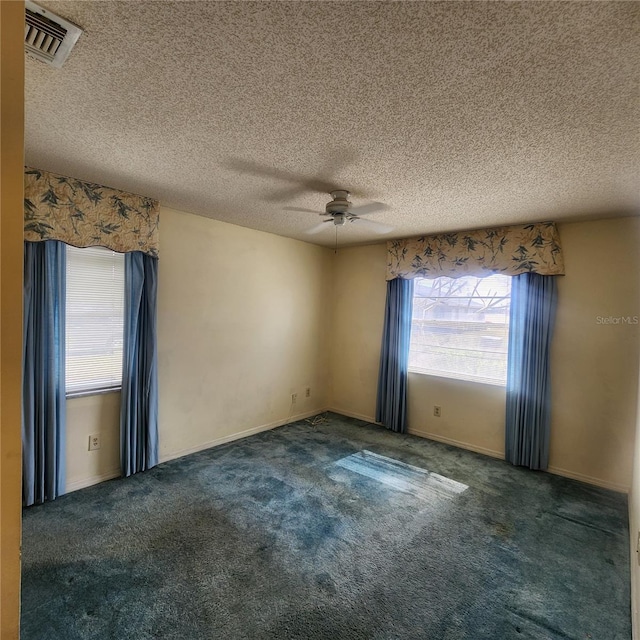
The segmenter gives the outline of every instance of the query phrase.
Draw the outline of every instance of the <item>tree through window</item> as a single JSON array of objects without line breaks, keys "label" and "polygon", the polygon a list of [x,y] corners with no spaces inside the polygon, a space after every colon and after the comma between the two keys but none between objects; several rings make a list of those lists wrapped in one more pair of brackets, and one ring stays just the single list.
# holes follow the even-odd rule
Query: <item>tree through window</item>
[{"label": "tree through window", "polygon": [[413,311],[409,363],[409,371],[444,377],[501,385],[506,385],[511,278],[500,274],[483,277],[467,276],[456,278],[416,279],[414,283]]}]

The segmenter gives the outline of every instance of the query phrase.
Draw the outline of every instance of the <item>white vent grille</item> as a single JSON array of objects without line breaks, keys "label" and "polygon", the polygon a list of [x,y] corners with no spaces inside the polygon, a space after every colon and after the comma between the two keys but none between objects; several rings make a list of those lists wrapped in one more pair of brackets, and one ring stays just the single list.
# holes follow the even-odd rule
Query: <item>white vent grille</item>
[{"label": "white vent grille", "polygon": [[27,0],[26,5],[25,40],[25,50],[28,54],[57,68],[61,67],[81,34],[82,29],[32,2]]}]

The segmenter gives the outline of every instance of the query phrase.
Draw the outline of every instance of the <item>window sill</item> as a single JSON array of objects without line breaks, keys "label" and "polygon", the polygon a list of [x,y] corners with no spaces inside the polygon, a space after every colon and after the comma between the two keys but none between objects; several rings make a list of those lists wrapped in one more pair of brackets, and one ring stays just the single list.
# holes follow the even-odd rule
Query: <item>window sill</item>
[{"label": "window sill", "polygon": [[445,380],[452,380],[467,383],[480,384],[495,387],[506,388],[506,382],[491,381],[484,379],[475,379],[467,377],[451,375],[446,375],[442,373],[436,373],[412,368],[408,368],[408,373],[423,376],[433,377]]},{"label": "window sill", "polygon": [[119,393],[121,390],[121,386],[113,387],[101,389],[96,389],[80,391],[75,391],[66,393],[66,398],[68,399],[84,397],[106,394],[111,393]]}]

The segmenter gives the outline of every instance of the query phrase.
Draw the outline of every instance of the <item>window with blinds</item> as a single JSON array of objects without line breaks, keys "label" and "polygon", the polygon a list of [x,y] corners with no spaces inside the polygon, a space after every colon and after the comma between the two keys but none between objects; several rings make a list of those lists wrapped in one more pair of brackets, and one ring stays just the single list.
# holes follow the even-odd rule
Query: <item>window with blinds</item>
[{"label": "window with blinds", "polygon": [[77,248],[67,245],[66,290],[66,394],[71,395],[120,388],[122,379],[123,322],[124,318],[124,255],[101,247]]},{"label": "window with blinds", "polygon": [[432,375],[504,386],[506,382],[511,282],[511,277],[497,274],[482,278],[471,276],[457,278],[415,279],[414,292],[409,367],[410,371]]}]

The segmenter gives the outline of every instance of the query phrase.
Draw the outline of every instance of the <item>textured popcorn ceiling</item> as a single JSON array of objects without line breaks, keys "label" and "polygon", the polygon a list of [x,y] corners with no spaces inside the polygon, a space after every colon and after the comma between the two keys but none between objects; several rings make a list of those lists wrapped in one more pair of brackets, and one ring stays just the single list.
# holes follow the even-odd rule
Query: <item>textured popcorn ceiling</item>
[{"label": "textured popcorn ceiling", "polygon": [[[42,2],[44,6],[86,29],[64,67],[58,71],[28,57],[26,63],[26,163],[160,199],[163,205],[282,235],[330,245],[334,240],[333,227],[311,237],[303,233],[319,221],[315,214],[285,211],[286,206],[321,210],[330,197],[317,193],[293,194],[285,177],[294,174],[327,181],[362,192],[393,207],[370,218],[395,227],[390,237],[537,220],[597,217],[638,212],[640,5],[636,2],[401,2]],[[380,237],[356,223],[339,229],[341,245],[368,242]],[[255,165],[274,171],[264,176],[236,169]],[[368,202],[354,197],[354,206]]]}]

